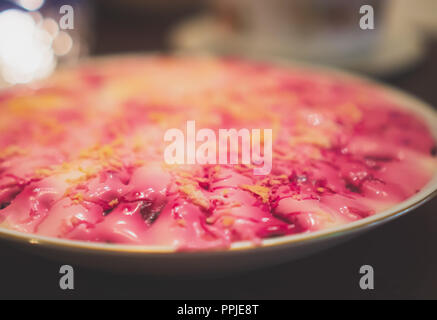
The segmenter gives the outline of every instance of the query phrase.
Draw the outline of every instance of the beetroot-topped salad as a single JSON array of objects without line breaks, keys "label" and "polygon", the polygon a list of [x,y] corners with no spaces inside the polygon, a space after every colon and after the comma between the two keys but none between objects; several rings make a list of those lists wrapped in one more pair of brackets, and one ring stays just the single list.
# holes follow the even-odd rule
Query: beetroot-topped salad
[{"label": "beetroot-topped salad", "polygon": [[[259,245],[262,239],[316,231],[366,218],[406,200],[421,190],[437,172],[436,143],[423,120],[399,106],[379,88],[363,82],[318,72],[228,59],[157,57],[147,58],[132,57],[107,59],[60,71],[48,80],[29,86],[14,87],[0,92],[0,226],[33,234],[76,240],[122,244],[174,246],[178,250],[226,249],[234,242],[247,240]],[[197,129],[208,128],[217,132],[221,129],[269,129],[273,132],[271,168],[267,174],[254,175],[255,164],[188,164],[169,164],[164,161],[166,131],[173,128],[185,130],[187,121],[195,121]]]}]

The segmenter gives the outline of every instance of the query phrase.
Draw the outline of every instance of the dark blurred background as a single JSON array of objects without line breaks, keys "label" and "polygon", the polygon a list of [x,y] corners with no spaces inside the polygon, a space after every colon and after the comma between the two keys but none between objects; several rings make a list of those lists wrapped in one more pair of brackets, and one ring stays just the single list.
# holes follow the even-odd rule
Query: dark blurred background
[{"label": "dark blurred background", "polygon": [[[114,54],[130,52],[204,52],[216,54],[246,56],[265,59],[300,60],[335,66],[379,78],[412,92],[431,103],[437,102],[437,92],[431,88],[437,70],[437,1],[433,0],[272,0],[268,1],[256,0],[74,0],[0,0],[0,86],[29,82],[48,75],[59,65],[76,62],[81,58],[91,55]],[[362,16],[359,11],[362,4],[371,4],[374,9],[374,30],[360,30],[359,23]],[[58,26],[62,18],[60,7],[70,5],[74,10],[74,29],[63,30]]]},{"label": "dark blurred background", "polygon": [[[267,59],[301,60],[340,67],[376,78],[415,95],[437,107],[437,1],[433,0],[268,0],[87,0],[15,0],[0,0],[0,87],[29,82],[49,75],[59,65],[75,63],[88,56],[136,52],[205,52],[217,54],[256,57]],[[0,244],[0,298],[76,298],[239,299],[362,298],[367,299],[414,298],[437,299],[437,208],[437,201],[433,200],[413,213],[350,242],[313,257],[278,267],[220,279],[160,279],[143,276],[105,274],[97,271],[78,268],[76,291],[64,293],[58,289],[58,276],[59,264],[19,252],[5,244]],[[376,290],[371,293],[359,290],[359,267],[365,264],[374,266],[376,273]],[[359,9],[362,4],[372,4],[375,10],[375,30],[361,30]],[[61,6],[68,4],[74,9],[74,29],[63,30],[59,27]]]}]

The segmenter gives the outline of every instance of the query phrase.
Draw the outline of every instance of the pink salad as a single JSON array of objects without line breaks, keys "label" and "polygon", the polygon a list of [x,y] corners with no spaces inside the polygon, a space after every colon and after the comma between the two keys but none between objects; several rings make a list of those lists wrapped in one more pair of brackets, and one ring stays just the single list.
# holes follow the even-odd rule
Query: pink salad
[{"label": "pink salad", "polygon": [[[436,142],[422,119],[402,109],[382,89],[366,83],[307,70],[292,69],[228,59],[155,57],[151,58],[116,58],[99,61],[60,71],[46,81],[28,86],[16,87],[0,92],[0,226],[27,233],[74,240],[120,244],[171,246],[179,250],[210,250],[228,248],[235,242],[248,240],[258,245],[263,239],[311,232],[345,224],[374,215],[413,196],[427,184],[437,171]],[[273,129],[273,155],[271,172],[267,175],[253,175],[253,165],[240,164],[226,165],[221,164],[169,165],[164,162],[164,132],[172,127],[183,130],[188,120],[195,120],[198,128],[249,128]]]}]

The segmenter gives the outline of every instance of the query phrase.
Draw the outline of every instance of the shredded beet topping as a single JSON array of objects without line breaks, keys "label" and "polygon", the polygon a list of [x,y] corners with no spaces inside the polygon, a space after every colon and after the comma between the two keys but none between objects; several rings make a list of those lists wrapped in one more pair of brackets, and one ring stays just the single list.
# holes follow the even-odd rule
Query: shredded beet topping
[{"label": "shredded beet topping", "polygon": [[436,157],[437,155],[437,145],[433,147],[432,148],[430,152],[432,156]]},{"label": "shredded beet topping", "polygon": [[150,202],[143,202],[140,208],[140,213],[144,221],[149,225],[153,224],[158,218],[161,213],[161,212],[165,205],[159,205],[157,206]]},{"label": "shredded beet topping", "polygon": [[395,158],[391,156],[379,155],[366,155],[365,158],[366,160],[370,160],[380,162],[391,162],[396,160]]},{"label": "shredded beet topping", "polygon": [[105,210],[103,211],[103,215],[106,216],[107,216],[112,213],[112,211],[116,208],[110,208],[112,209]]},{"label": "shredded beet topping", "polygon": [[5,203],[0,203],[0,210],[2,210],[8,207],[11,203],[9,202],[3,202]]},{"label": "shredded beet topping", "polygon": [[361,194],[362,190],[361,191],[361,186],[354,183],[349,180],[346,180],[345,186],[350,192],[358,194]]},{"label": "shredded beet topping", "polygon": [[211,186],[210,187],[210,182],[208,181],[203,181],[199,182],[199,185],[203,190],[208,191],[209,191]]}]

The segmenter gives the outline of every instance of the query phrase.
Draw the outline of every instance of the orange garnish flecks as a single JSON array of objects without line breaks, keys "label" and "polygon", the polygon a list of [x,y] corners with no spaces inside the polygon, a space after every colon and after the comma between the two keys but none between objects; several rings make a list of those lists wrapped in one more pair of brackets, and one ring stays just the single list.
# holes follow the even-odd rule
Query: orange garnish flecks
[{"label": "orange garnish flecks", "polygon": [[269,198],[270,189],[266,187],[257,185],[241,185],[240,187],[245,190],[249,191],[256,195],[260,197],[264,203],[268,203],[269,201],[270,196]]},{"label": "orange garnish flecks", "polygon": [[192,203],[206,210],[210,209],[210,202],[202,192],[202,191],[197,188],[196,185],[192,184],[185,184],[181,186],[180,185],[179,189]]}]

